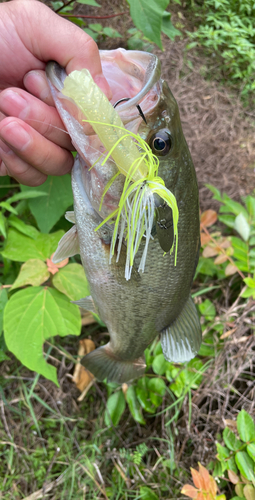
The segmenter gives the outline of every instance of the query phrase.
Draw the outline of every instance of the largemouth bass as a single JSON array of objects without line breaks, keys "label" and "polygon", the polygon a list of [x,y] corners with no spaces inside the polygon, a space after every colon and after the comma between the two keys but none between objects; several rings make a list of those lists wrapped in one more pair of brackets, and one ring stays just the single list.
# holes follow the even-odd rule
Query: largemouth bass
[{"label": "largemouth bass", "polygon": [[[124,175],[119,175],[107,192],[100,207],[103,192],[108,182],[116,174],[117,168],[111,157],[102,167],[100,159],[105,150],[97,135],[88,136],[84,132],[84,116],[73,103],[64,98],[61,92],[66,75],[65,70],[53,62],[49,63],[46,70],[55,102],[60,115],[78,152],[72,172],[72,186],[74,198],[74,212],[67,213],[67,218],[75,224],[60,242],[54,258],[55,262],[79,253],[90,286],[91,296],[76,302],[82,307],[98,314],[108,328],[110,339],[108,344],[97,349],[84,357],[81,363],[99,379],[122,383],[141,375],[145,367],[143,352],[155,337],[160,334],[163,353],[167,361],[184,362],[193,358],[199,350],[201,339],[200,321],[190,293],[191,286],[198,259],[200,244],[198,190],[195,172],[189,150],[183,134],[177,104],[166,82],[160,79],[160,63],[156,56],[142,52],[118,49],[113,51],[100,51],[102,68],[113,94],[112,104],[117,104],[117,110],[126,128],[140,135],[149,145],[160,161],[159,174],[168,189],[176,196],[179,212],[177,265],[173,254],[167,253],[173,242],[173,225],[171,209],[158,201],[144,272],[138,272],[139,264],[145,243],[143,239],[134,260],[134,266],[129,281],[125,277],[126,245],[122,244],[118,262],[113,258],[110,263],[109,255],[113,229],[111,225],[105,224],[95,231],[99,224],[118,206],[125,179]],[[100,120],[100,112],[95,115],[95,120]]]}]

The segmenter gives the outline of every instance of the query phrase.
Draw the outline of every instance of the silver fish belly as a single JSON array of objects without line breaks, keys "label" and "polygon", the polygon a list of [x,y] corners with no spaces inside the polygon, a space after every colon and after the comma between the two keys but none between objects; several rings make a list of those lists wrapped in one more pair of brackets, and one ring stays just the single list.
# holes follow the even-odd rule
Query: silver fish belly
[{"label": "silver fish belly", "polygon": [[[126,97],[131,100],[119,104],[117,108],[126,128],[140,134],[150,145],[154,153],[158,154],[160,161],[159,174],[176,198],[179,210],[179,221],[178,225],[179,241],[176,267],[174,261],[174,254],[164,253],[164,248],[168,248],[171,237],[172,219],[168,209],[162,205],[156,214],[153,236],[149,244],[144,273],[138,273],[139,262],[143,249],[143,240],[135,259],[135,263],[129,282],[125,278],[126,247],[122,245],[119,262],[114,257],[109,264],[109,254],[113,228],[105,223],[98,231],[94,230],[118,204],[124,180],[123,175],[111,186],[100,212],[99,207],[104,186],[117,170],[112,159],[102,168],[99,163],[89,172],[89,167],[101,153],[100,142],[96,136],[89,137],[84,135],[81,119],[73,116],[66,109],[59,94],[65,74],[62,69],[52,63],[48,67],[47,72],[56,105],[78,152],[72,172],[72,186],[74,198],[74,214],[69,214],[69,219],[76,224],[62,239],[55,254],[55,262],[80,252],[83,267],[90,285],[91,296],[77,302],[81,307],[97,313],[108,328],[110,339],[108,344],[83,357],[82,364],[100,380],[124,382],[141,375],[145,367],[143,352],[153,339],[160,334],[163,352],[167,361],[184,362],[193,358],[199,350],[201,339],[200,321],[190,293],[191,286],[197,262],[200,245],[198,191],[193,163],[182,131],[177,104],[166,83],[160,79],[160,66],[156,56],[142,52],[118,50],[101,52],[103,70],[113,91],[113,102]],[[146,123],[137,111],[137,103],[141,107]],[[118,84],[114,81],[114,70]],[[164,143],[170,147],[161,148]]]}]

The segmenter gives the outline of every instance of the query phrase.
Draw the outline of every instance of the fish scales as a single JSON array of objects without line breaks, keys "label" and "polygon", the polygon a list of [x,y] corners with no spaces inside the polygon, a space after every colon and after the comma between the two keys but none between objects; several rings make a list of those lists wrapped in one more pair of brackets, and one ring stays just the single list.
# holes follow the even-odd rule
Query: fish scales
[{"label": "fish scales", "polygon": [[[112,211],[118,204],[124,181],[123,174],[113,185],[104,200],[102,211],[99,206],[103,190],[117,168],[110,158],[103,168],[98,162],[90,172],[89,167],[95,162],[95,152],[91,149],[101,152],[99,138],[85,136],[82,144],[81,118],[74,117],[65,110],[65,106],[59,96],[65,75],[51,63],[47,70],[53,96],[63,120],[78,152],[72,172],[72,186],[74,197],[74,216],[76,228],[76,241],[72,243],[77,252],[77,238],[83,266],[90,286],[91,297],[76,302],[81,306],[98,313],[109,330],[110,342],[82,358],[82,362],[100,381],[106,378],[110,381],[124,382],[142,374],[145,366],[143,352],[155,337],[160,334],[163,352],[166,359],[175,362],[183,362],[192,359],[198,351],[201,343],[201,329],[198,315],[190,294],[191,286],[197,263],[200,245],[198,190],[195,171],[187,144],[182,131],[177,103],[166,83],[160,79],[159,62],[155,56],[141,52],[119,49],[115,51],[101,51],[103,70],[113,92],[113,103],[119,99],[128,96],[130,101],[118,105],[118,111],[126,127],[130,130],[141,135],[153,148],[154,140],[170,134],[170,150],[163,156],[159,150],[159,174],[163,179],[167,188],[175,195],[179,211],[177,266],[173,252],[164,254],[157,230],[159,224],[163,234],[166,221],[171,228],[171,220],[164,220],[164,206],[162,210],[163,218],[160,222],[155,219],[153,237],[150,241],[144,272],[137,272],[144,245],[143,240],[136,255],[130,281],[125,279],[126,246],[122,245],[119,263],[114,257],[109,264],[110,244],[113,230],[111,226],[106,225],[95,231],[106,214]],[[62,238],[55,256],[56,262],[72,253],[69,233]],[[114,68],[117,64],[118,82],[123,82],[122,95],[114,80]],[[142,109],[147,123],[139,116],[136,107],[137,102]],[[132,79],[129,87],[128,82],[129,74]],[[56,84],[56,72],[59,80]],[[77,127],[79,134],[74,133]]]}]

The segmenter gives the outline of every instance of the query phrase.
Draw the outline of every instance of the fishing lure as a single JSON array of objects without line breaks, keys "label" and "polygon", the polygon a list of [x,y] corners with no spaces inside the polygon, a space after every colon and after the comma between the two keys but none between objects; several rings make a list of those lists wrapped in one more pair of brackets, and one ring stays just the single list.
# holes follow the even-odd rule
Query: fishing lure
[{"label": "fishing lure", "polygon": [[[175,266],[177,261],[178,235],[178,222],[179,214],[175,196],[165,186],[163,179],[158,176],[159,160],[152,152],[148,144],[137,134],[133,133],[125,128],[118,114],[99,87],[95,83],[89,71],[84,69],[80,71],[73,71],[65,80],[62,94],[75,102],[86,117],[85,121],[90,123],[107,151],[107,155],[100,164],[104,165],[107,160],[111,155],[116,164],[118,171],[108,183],[103,193],[100,208],[107,191],[118,175],[123,174],[126,178],[117,209],[102,221],[96,230],[109,221],[114,221],[114,227],[110,251],[110,260],[114,254],[115,246],[118,238],[117,253],[117,262],[120,254],[123,241],[127,246],[125,272],[125,279],[130,279],[135,256],[139,248],[143,237],[146,239],[138,271],[144,272],[147,252],[152,230],[155,213],[163,207],[170,207],[172,214],[171,221],[173,236],[171,243],[170,253],[175,249]],[[167,227],[159,222],[157,232],[160,236],[160,231],[166,231]],[[162,200],[159,205],[158,199]]]}]

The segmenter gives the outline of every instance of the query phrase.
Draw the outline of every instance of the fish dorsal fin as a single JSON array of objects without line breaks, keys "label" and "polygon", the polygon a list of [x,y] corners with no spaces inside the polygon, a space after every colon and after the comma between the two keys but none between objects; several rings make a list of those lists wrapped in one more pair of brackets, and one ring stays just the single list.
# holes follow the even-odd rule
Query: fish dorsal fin
[{"label": "fish dorsal fin", "polygon": [[195,305],[191,296],[191,294],[180,314],[177,318],[169,327],[162,331],[161,336],[161,343],[164,356],[167,361],[181,363],[189,361],[196,355],[200,347],[202,338],[200,320]]},{"label": "fish dorsal fin", "polygon": [[67,220],[72,223],[75,224],[76,220],[75,222],[75,218],[74,211],[67,211],[65,214],[65,216],[66,220]]},{"label": "fish dorsal fin", "polygon": [[76,226],[74,225],[61,239],[58,244],[57,250],[54,254],[53,259],[52,258],[53,263],[57,263],[69,257],[71,257],[75,255],[80,253],[79,244]]},{"label": "fish dorsal fin", "polygon": [[72,301],[72,302],[82,308],[95,314],[98,314],[96,310],[94,302],[91,296],[88,296],[86,297],[76,301]]}]

